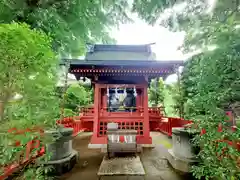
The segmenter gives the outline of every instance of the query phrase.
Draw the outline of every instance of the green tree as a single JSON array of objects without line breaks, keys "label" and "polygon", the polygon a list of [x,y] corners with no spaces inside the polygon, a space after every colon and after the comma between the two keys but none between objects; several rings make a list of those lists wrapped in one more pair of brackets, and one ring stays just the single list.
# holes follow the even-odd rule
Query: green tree
[{"label": "green tree", "polygon": [[[31,109],[29,113],[35,114],[37,112],[41,114],[39,111],[41,108],[45,109],[49,98],[50,102],[51,100],[47,95],[52,95],[54,91],[56,66],[57,60],[54,56],[54,54],[51,49],[51,41],[44,33],[34,30],[30,30],[28,25],[22,24],[12,23],[14,24],[2,24],[0,27],[1,45],[0,52],[2,55],[0,68],[1,72],[0,77],[0,98],[2,102],[2,107],[3,113],[5,107],[9,105],[9,101],[13,98],[16,93],[20,94],[24,97],[22,103],[27,103]],[[37,100],[41,100],[37,106],[30,106],[32,105],[39,101]],[[1,120],[4,120],[3,115]],[[42,113],[42,119],[44,116]]]},{"label": "green tree", "polygon": [[183,117],[183,112],[184,102],[182,92],[182,85],[178,83],[172,83],[174,84],[166,85],[165,88],[165,93],[164,93],[166,101],[165,100],[165,105],[167,109],[168,115],[171,116]]},{"label": "green tree", "polygon": [[[225,143],[219,143],[218,147],[213,144],[213,140],[226,138],[232,141],[238,141],[240,135],[238,131],[233,134],[226,130],[221,133],[217,132],[217,128],[219,123],[226,125],[224,113],[225,108],[228,108],[230,104],[240,101],[239,94],[240,70],[235,68],[239,66],[239,56],[237,51],[233,49],[218,49],[213,52],[205,53],[194,57],[188,62],[197,61],[199,62],[198,66],[193,67],[190,69],[186,68],[186,71],[193,71],[192,75],[185,76],[183,79],[185,87],[189,87],[189,84],[193,83],[190,88],[186,88],[185,94],[186,102],[185,106],[186,116],[194,120],[199,125],[199,129],[204,128],[208,133],[202,137],[198,136],[195,138],[199,144],[205,144],[200,154],[203,164],[194,168],[194,172],[197,177],[205,176],[208,177],[217,177],[221,179],[226,179],[233,176],[238,179],[240,174],[238,174],[239,168],[236,159],[240,154],[236,149],[229,146]],[[232,157],[224,159],[224,161],[218,159],[214,152],[221,152],[225,146],[227,147],[226,154],[231,154]],[[193,94],[191,91],[192,89],[197,89]]]},{"label": "green tree", "polygon": [[[234,142],[239,140],[239,131],[231,134],[226,128],[220,133],[216,131],[219,123],[226,125],[224,109],[232,104],[239,103],[240,77],[239,68],[239,49],[240,45],[239,28],[240,21],[239,0],[227,1],[229,0],[220,0],[211,5],[206,1],[199,0],[195,1],[188,0],[178,1],[161,1],[151,0],[149,1],[143,1],[144,6],[135,5],[134,11],[140,13],[140,16],[150,23],[158,23],[166,25],[170,30],[175,31],[185,30],[187,35],[182,49],[186,52],[192,52],[197,51],[202,53],[193,57],[186,63],[182,77],[182,82],[183,96],[185,103],[185,116],[194,120],[198,125],[198,130],[206,129],[207,134],[195,137],[195,142],[202,147],[198,157],[203,161],[193,168],[194,175],[198,178],[204,177],[208,179],[212,178],[223,179],[239,179],[239,169],[236,158],[240,155],[237,150],[223,142],[216,145],[215,140],[226,138]],[[166,8],[175,8],[166,18],[160,17]],[[221,159],[216,154],[216,152],[220,154],[223,152],[223,147],[229,156]],[[183,11],[176,11],[177,5],[179,8],[179,3],[183,3]]]},{"label": "green tree", "polygon": [[[239,132],[232,134],[226,129],[221,133],[217,132],[217,128],[220,123],[226,126],[224,111],[233,104],[239,102],[239,84],[240,80],[239,61],[239,30],[236,25],[239,24],[239,11],[235,10],[239,5],[239,1],[218,1],[215,5],[214,10],[209,14],[202,13],[201,16],[192,16],[197,22],[196,28],[183,27],[188,31],[184,47],[185,51],[200,49],[203,52],[191,58],[186,64],[183,77],[185,104],[185,115],[189,118],[194,119],[198,125],[199,129],[204,128],[208,133],[202,137],[196,136],[196,142],[204,145],[199,155],[202,160],[202,163],[194,167],[193,171],[196,177],[204,177],[211,178],[228,179],[232,178],[239,179],[239,167],[235,158],[239,156],[239,152],[234,148],[224,143],[220,143],[217,145],[212,142],[217,139],[227,138],[235,142],[239,139]],[[221,153],[224,147],[227,153],[232,155],[228,158],[221,159],[213,153]],[[212,45],[216,48],[211,51],[209,49]]]},{"label": "green tree", "polygon": [[[34,127],[46,128],[53,127],[56,122],[56,117],[59,113],[59,104],[57,96],[55,94],[57,59],[52,51],[51,44],[51,39],[43,32],[35,30],[31,30],[29,26],[25,24],[11,23],[13,24],[0,24],[0,51],[1,55],[0,66],[0,99],[2,106],[1,116],[0,141],[1,141],[0,148],[0,167],[5,167],[2,165],[10,164],[17,161],[19,157],[19,154],[25,150],[27,142],[36,137],[44,144],[48,141],[38,133],[15,134],[7,133],[8,129],[15,128],[19,130],[30,129]],[[16,93],[22,95],[22,98],[17,101],[13,101],[13,98]],[[8,145],[17,141],[22,145],[17,147]],[[39,174],[34,171],[33,172],[30,179],[39,175],[39,179],[41,179]]]},{"label": "green tree", "polygon": [[[191,52],[195,50],[206,50],[209,45],[216,45],[222,43],[228,47],[228,43],[237,44],[234,42],[235,38],[227,39],[230,33],[232,38],[237,32],[235,28],[239,25],[240,21],[239,0],[231,0],[233,1],[223,0],[215,1],[215,3],[210,3],[210,1],[200,0],[182,0],[178,1],[174,0],[159,0],[161,1],[153,0],[144,0],[141,5],[136,1],[134,2],[133,11],[138,13],[140,17],[150,23],[154,24],[158,23],[165,26],[170,30],[175,31],[186,31],[187,35],[183,46],[183,50],[187,52]],[[164,17],[163,13],[167,13]],[[169,10],[168,12],[165,10]]]},{"label": "green tree", "polygon": [[102,0],[87,1],[75,0],[9,0],[0,0],[0,23],[11,23],[12,21],[19,22],[24,22],[30,25],[30,27],[42,30],[52,37],[53,41],[53,46],[55,50],[76,55],[82,55],[86,42],[104,42],[102,43],[113,41],[109,34],[109,28],[116,27],[119,23],[128,21],[131,19],[127,16],[127,12],[129,5],[127,1],[109,0],[102,1]]},{"label": "green tree", "polygon": [[92,102],[92,97],[91,90],[81,85],[77,84],[73,84],[67,89],[66,94],[66,102],[64,106],[66,109],[70,109],[75,112],[78,113],[79,111],[79,107],[90,105]]},{"label": "green tree", "polygon": [[155,78],[157,79],[152,79],[151,83],[150,81],[150,86],[148,91],[149,93],[149,99],[150,103],[154,103],[156,105],[161,105],[159,104],[163,105],[164,103],[164,82],[162,78]]}]

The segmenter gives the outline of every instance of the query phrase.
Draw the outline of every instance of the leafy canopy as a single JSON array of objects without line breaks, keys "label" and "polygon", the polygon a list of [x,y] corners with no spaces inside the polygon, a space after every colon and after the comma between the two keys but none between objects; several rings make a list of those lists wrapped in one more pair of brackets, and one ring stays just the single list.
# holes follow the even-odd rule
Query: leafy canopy
[{"label": "leafy canopy", "polygon": [[70,0],[0,0],[0,23],[23,22],[29,24],[31,28],[35,28],[43,31],[52,37],[53,41],[53,46],[56,51],[73,54],[78,54],[82,55],[86,42],[112,42],[113,40],[109,34],[109,28],[117,26],[119,23],[129,21],[130,19],[127,14],[127,10],[129,9],[129,3],[124,0],[96,0],[92,1]]},{"label": "leafy canopy", "polygon": [[[51,128],[55,125],[57,116],[59,113],[59,104],[57,96],[55,94],[56,76],[55,78],[58,63],[57,59],[52,51],[51,44],[51,40],[44,32],[31,29],[27,24],[11,23],[13,24],[0,24],[0,54],[1,52],[0,68],[1,72],[0,77],[0,87],[1,119],[2,125],[0,129],[0,139],[1,143],[0,148],[0,157],[1,161],[0,166],[8,164],[18,161],[22,152],[25,152],[26,144],[35,138],[40,139],[43,144],[48,141],[46,138],[41,136],[39,132],[25,133],[21,134],[10,133],[6,133],[9,129],[14,128],[20,130],[31,129],[35,127],[46,128]],[[19,94],[23,97],[17,100],[12,98],[17,94]],[[37,175],[32,173],[27,176],[31,179]],[[38,173],[36,178],[41,179],[45,179]],[[15,142],[19,142],[21,146],[14,146]],[[40,149],[36,149],[33,153]]]},{"label": "leafy canopy", "polygon": [[[49,118],[51,115],[51,107],[48,103],[52,101],[51,97],[54,97],[55,75],[56,71],[57,61],[51,49],[51,40],[42,32],[35,30],[31,30],[29,26],[25,24],[11,23],[13,24],[1,24],[0,29],[1,45],[0,52],[2,55],[0,66],[1,73],[0,76],[0,99],[3,104],[3,109],[9,105],[15,107],[16,103],[12,105],[10,103],[11,100],[17,93],[23,96],[20,102],[23,107],[29,107],[27,111],[30,116],[38,122],[44,122],[47,114]],[[18,111],[14,112],[14,116],[21,116],[23,117],[27,115],[22,114],[22,109],[21,107]],[[42,111],[47,111],[46,113]]]},{"label": "leafy canopy", "polygon": [[68,87],[68,88],[65,95],[66,97],[66,101],[64,106],[65,110],[65,117],[68,114],[72,115],[71,114],[69,110],[73,111],[71,112],[79,113],[79,108],[84,106],[91,105],[93,101],[92,89],[91,89],[80,84],[73,84]]},{"label": "leafy canopy", "polygon": [[[135,5],[134,11],[139,13],[141,17],[150,23],[164,24],[168,28],[173,31],[186,31],[186,37],[182,49],[187,52],[203,52],[194,56],[187,61],[182,75],[181,89],[184,100],[184,105],[185,117],[194,120],[198,126],[198,130],[204,128],[207,132],[204,136],[195,136],[195,143],[202,147],[199,156],[202,161],[198,165],[193,167],[193,174],[198,178],[204,177],[208,179],[214,178],[221,179],[239,179],[239,167],[237,158],[240,154],[236,149],[223,142],[216,144],[215,141],[221,139],[228,139],[234,142],[238,142],[240,135],[239,130],[233,134],[226,128],[220,133],[217,131],[219,123],[226,125],[225,109],[229,109],[233,110],[231,104],[240,104],[239,94],[240,74],[239,68],[240,56],[239,52],[240,48],[239,26],[240,22],[239,0],[230,1],[228,0],[218,0],[213,4],[209,4],[210,1],[198,0],[167,1],[163,0],[156,2],[156,0],[143,1],[144,6]],[[182,6],[182,11],[177,11],[176,7]],[[168,12],[167,16],[163,17],[161,12]],[[223,154],[223,148],[225,150],[224,156],[219,156]],[[166,8],[174,8],[172,10]]]},{"label": "leafy canopy", "polygon": [[164,98],[163,92],[164,90],[164,82],[162,78],[155,78],[157,79],[152,79],[151,83],[150,81],[150,86],[148,91],[149,93],[149,100],[150,102],[156,104],[154,105],[158,105],[162,104],[163,106]]},{"label": "leafy canopy", "polygon": [[[219,123],[226,125],[228,124],[224,121],[228,119],[225,115],[225,110],[236,111],[230,105],[240,102],[239,93],[240,88],[239,53],[240,40],[239,29],[236,27],[239,22],[239,13],[234,5],[239,6],[239,1],[217,1],[214,9],[210,14],[190,15],[196,19],[195,27],[190,27],[191,20],[182,27],[187,30],[187,35],[184,47],[186,51],[201,49],[202,53],[191,58],[186,64],[182,77],[184,98],[185,98],[185,116],[194,120],[199,126],[199,130],[203,128],[208,132],[203,136],[197,136],[195,139],[198,145],[204,145],[199,155],[203,163],[193,167],[194,176],[199,177],[227,179],[233,178],[239,179],[239,166],[236,159],[240,154],[235,148],[230,146],[226,143],[212,143],[218,139],[228,139],[234,142],[239,140],[240,135],[239,131],[232,133],[226,127],[222,133],[217,132]],[[225,148],[225,157],[219,158]],[[215,47],[211,51],[209,47]]]}]

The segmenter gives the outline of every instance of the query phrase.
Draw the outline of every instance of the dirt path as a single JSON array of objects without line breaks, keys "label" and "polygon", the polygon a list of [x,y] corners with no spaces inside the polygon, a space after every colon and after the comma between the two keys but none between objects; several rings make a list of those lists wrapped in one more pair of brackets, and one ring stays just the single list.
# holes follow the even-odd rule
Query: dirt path
[{"label": "dirt path", "polygon": [[96,180],[97,178],[97,172],[100,165],[102,161],[104,153],[103,155],[100,150],[88,149],[88,143],[90,142],[91,134],[89,133],[83,133],[82,135],[75,138],[73,142],[73,148],[79,152],[80,161],[79,162],[73,169],[72,171],[66,174],[61,178],[64,180],[81,180],[79,179],[86,180]]},{"label": "dirt path", "polygon": [[[169,143],[166,137],[157,135],[153,137],[153,141],[157,140],[156,147],[154,148],[145,148],[141,156],[141,160],[143,164],[144,168],[146,172],[145,180],[187,180],[187,178],[180,177],[179,175],[172,170],[168,163],[166,159],[165,160],[166,147]],[[79,152],[80,156],[80,162],[76,165],[72,171],[62,176],[61,180],[81,180],[79,179],[88,180],[98,180],[97,173],[103,158],[104,154],[98,150],[88,149],[88,144],[90,140],[91,134],[89,133],[85,133],[73,140],[73,148]],[[117,179],[126,180],[122,177],[117,177],[111,176],[113,177],[105,177],[101,180],[119,180]],[[140,179],[139,177],[132,177],[128,179],[130,180]]]}]

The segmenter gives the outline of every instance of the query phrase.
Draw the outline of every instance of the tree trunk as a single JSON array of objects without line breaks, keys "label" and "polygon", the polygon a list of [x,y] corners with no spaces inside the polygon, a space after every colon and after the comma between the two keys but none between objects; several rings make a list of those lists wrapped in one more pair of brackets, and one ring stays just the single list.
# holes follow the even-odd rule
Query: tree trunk
[{"label": "tree trunk", "polygon": [[0,121],[2,121],[4,117],[3,115],[4,113],[4,106],[2,101],[0,101]]},{"label": "tree trunk", "polygon": [[1,95],[0,104],[0,122],[4,120],[4,115],[5,107],[6,107],[8,102],[9,102],[11,96],[11,92],[13,92],[9,90],[4,93],[6,95],[2,96]]}]

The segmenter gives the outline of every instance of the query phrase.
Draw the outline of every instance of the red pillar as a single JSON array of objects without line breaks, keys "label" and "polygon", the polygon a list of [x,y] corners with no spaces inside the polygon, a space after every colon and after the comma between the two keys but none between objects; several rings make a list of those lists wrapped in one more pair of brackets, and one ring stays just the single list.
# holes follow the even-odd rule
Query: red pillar
[{"label": "red pillar", "polygon": [[141,100],[140,97],[141,99],[139,89],[137,89],[136,103],[136,107],[139,108],[141,105]]},{"label": "red pillar", "polygon": [[143,89],[143,106],[144,110],[143,115],[144,116],[143,123],[143,136],[138,139],[138,143],[141,144],[152,144],[152,138],[150,136],[149,118],[148,103],[148,85],[146,84]]},{"label": "red pillar", "polygon": [[102,108],[104,108],[103,112],[106,112],[108,110],[106,109],[108,104],[107,99],[108,98],[107,95],[106,91],[104,89],[104,92],[102,100],[102,106],[103,104]]},{"label": "red pillar", "polygon": [[94,90],[94,115],[93,130],[93,134],[91,140],[91,144],[99,144],[97,143],[98,139],[98,135],[99,121],[99,105],[100,91],[99,84],[97,83],[95,83]]}]

